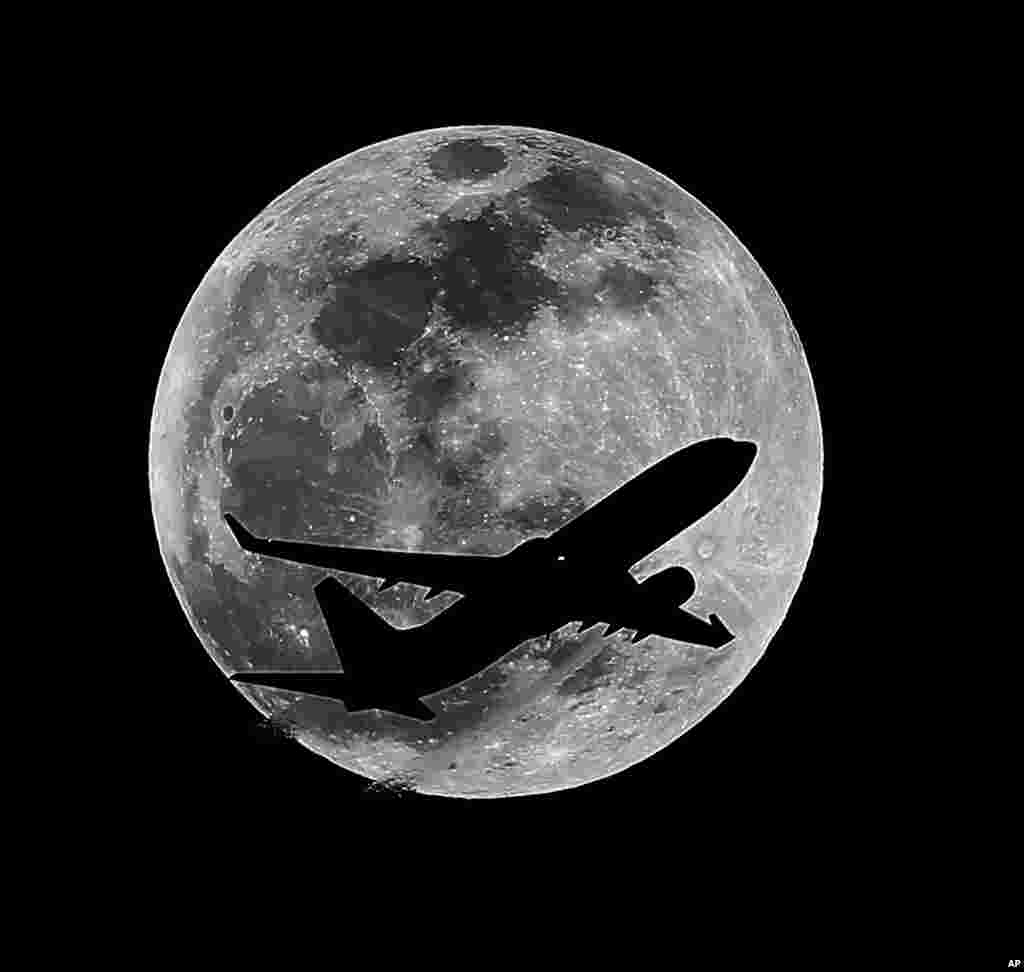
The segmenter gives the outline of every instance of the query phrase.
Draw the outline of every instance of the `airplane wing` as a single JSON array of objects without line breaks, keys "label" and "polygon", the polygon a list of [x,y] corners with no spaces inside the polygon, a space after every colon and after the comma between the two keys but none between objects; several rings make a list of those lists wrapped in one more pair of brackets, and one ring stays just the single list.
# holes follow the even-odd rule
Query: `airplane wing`
[{"label": "airplane wing", "polygon": [[390,583],[402,581],[440,591],[447,590],[468,595],[488,583],[487,563],[503,558],[491,556],[422,553],[333,546],[325,543],[270,540],[254,536],[231,513],[224,513],[224,519],[241,548],[248,552],[304,565],[320,567],[383,579]]}]

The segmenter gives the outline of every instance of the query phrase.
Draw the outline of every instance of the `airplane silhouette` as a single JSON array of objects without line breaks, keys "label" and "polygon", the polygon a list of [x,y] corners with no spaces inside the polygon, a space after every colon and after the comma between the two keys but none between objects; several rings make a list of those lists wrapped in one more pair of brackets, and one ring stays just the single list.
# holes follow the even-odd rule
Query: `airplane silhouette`
[{"label": "airplane silhouette", "polygon": [[465,595],[437,617],[416,629],[397,630],[333,577],[322,581],[314,591],[345,671],[313,672],[244,672],[231,677],[236,682],[305,693],[342,701],[348,710],[381,709],[429,722],[437,714],[421,699],[465,680],[527,639],[544,635],[570,622],[609,624],[609,633],[625,628],[640,637],[651,634],[719,649],[734,638],[716,614],[705,621],[681,609],[696,587],[686,568],[671,567],[638,584],[628,569],[726,499],[744,478],[757,452],[755,444],[723,438],[694,443],[660,460],[549,536],[529,538],[504,556],[442,554],[334,547],[319,543],[268,540],[254,536],[229,513],[223,516],[241,547],[248,552],[287,561],[429,587],[432,593],[447,590]]}]

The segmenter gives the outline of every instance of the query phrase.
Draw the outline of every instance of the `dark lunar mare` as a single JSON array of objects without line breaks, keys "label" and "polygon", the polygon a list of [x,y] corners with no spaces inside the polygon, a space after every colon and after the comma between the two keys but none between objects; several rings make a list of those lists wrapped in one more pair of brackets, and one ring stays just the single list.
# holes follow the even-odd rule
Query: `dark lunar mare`
[{"label": "dark lunar mare", "polygon": [[657,293],[656,280],[651,274],[620,261],[613,263],[603,271],[596,291],[607,295],[619,309],[639,311],[647,307]]},{"label": "dark lunar mare", "polygon": [[279,383],[256,390],[248,396],[220,441],[225,468],[230,470],[232,485],[222,499],[223,505],[267,534],[305,538],[328,534],[341,541],[355,542],[374,533],[372,498],[387,487],[388,446],[380,427],[369,423],[357,440],[342,452],[333,475],[326,467],[332,452],[330,432],[324,429],[318,417],[305,416],[290,406]]},{"label": "dark lunar mare", "polygon": [[[605,270],[596,290],[570,293],[534,262],[553,230],[593,238],[620,231],[635,219],[667,244],[676,237],[663,218],[665,212],[651,198],[609,187],[596,167],[558,165],[536,180],[495,200],[473,216],[456,218],[443,214],[418,226],[416,236],[433,255],[428,261],[389,253],[353,270],[345,261],[359,248],[354,230],[325,241],[311,262],[311,282],[303,284],[305,291],[327,300],[310,330],[325,347],[344,355],[356,354],[372,366],[389,367],[421,335],[434,305],[446,315],[453,329],[472,335],[521,337],[539,309],[548,306],[577,320],[597,291],[624,309],[640,309],[654,297],[655,281],[648,274],[618,262]],[[450,165],[459,153],[449,146]]]},{"label": "dark lunar mare", "polygon": [[482,333],[491,337],[522,336],[540,306],[557,304],[562,294],[562,287],[533,262],[544,244],[546,229],[521,214],[506,211],[499,203],[493,203],[472,219],[452,219],[443,214],[432,226],[424,228],[425,234],[439,243],[437,257],[431,262],[441,288],[439,303],[457,330],[472,335]]},{"label": "dark lunar mare", "polygon": [[618,189],[608,184],[602,171],[592,166],[559,164],[551,167],[545,175],[510,194],[509,202],[535,212],[560,231],[570,234],[584,229],[592,233],[620,230],[633,220],[644,222],[665,242],[675,242],[675,234],[664,220],[664,203],[652,192],[645,196],[635,191]]},{"label": "dark lunar mare", "polygon": [[504,169],[508,162],[506,154],[500,147],[487,144],[479,138],[468,138],[449,141],[440,146],[429,156],[427,164],[434,177],[442,182],[451,182],[461,180],[478,181],[498,173]]},{"label": "dark lunar mare", "polygon": [[311,325],[311,333],[326,348],[344,355],[355,354],[372,367],[388,367],[396,364],[399,357],[424,331],[439,288],[437,278],[430,268],[418,260],[399,258],[388,255],[372,261],[363,267],[345,270],[332,276],[326,302]]}]

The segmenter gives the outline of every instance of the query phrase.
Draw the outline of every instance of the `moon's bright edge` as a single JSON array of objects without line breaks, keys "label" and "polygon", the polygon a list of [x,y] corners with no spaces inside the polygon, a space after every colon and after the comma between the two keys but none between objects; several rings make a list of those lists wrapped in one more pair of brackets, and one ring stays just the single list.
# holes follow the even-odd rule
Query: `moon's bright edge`
[{"label": "moon's bright edge", "polygon": [[[327,572],[257,557],[239,549],[221,516],[246,491],[224,451],[253,458],[264,445],[235,441],[244,416],[272,397],[301,410],[310,387],[296,378],[305,369],[343,369],[342,389],[358,386],[366,407],[316,434],[325,437],[325,483],[371,425],[393,473],[389,489],[324,493],[301,522],[307,539],[344,528],[352,542],[452,551],[471,541],[499,553],[513,541],[517,511],[544,507],[556,493],[590,504],[680,445],[719,435],[754,441],[760,450],[750,474],[726,502],[635,566],[638,577],[678,563],[693,573],[698,586],[686,609],[702,617],[716,613],[737,637],[721,651],[649,637],[640,642],[569,627],[515,647],[497,665],[437,696],[445,714],[426,726],[379,710],[348,713],[340,703],[275,690],[238,687],[253,704],[316,753],[371,780],[456,797],[512,796],[566,789],[617,773],[670,744],[720,703],[760,659],[789,608],[811,550],[821,501],[823,456],[819,411],[806,355],[779,296],[751,255],[722,221],[673,181],[620,152],[550,132],[500,125],[422,131],[363,148],[308,175],[266,207],[215,260],[184,311],[163,364],[152,414],[149,463],[153,517],[167,573],[194,632],[225,675],[262,667],[315,670],[339,664],[311,590]],[[471,387],[429,418],[439,453],[455,463],[486,434],[499,436],[504,448],[478,467],[488,497],[470,527],[436,516],[439,488],[428,470],[397,475],[422,428],[410,401],[411,374],[428,374],[441,358],[405,353],[403,372],[367,358],[365,342],[328,348],[316,336],[324,296],[311,282],[329,258],[353,271],[396,255],[428,266],[440,247],[435,227],[473,219],[492,204],[539,227],[542,244],[529,263],[552,292],[577,294],[574,304],[532,306],[513,332],[452,335],[443,316],[429,319],[436,355],[455,356]],[[449,594],[424,601],[424,590],[401,585],[381,595],[366,577],[337,576],[397,624],[421,622],[451,604]],[[555,173],[572,173],[595,201],[593,212],[544,204]],[[318,397],[333,393],[327,382],[315,385]]]}]

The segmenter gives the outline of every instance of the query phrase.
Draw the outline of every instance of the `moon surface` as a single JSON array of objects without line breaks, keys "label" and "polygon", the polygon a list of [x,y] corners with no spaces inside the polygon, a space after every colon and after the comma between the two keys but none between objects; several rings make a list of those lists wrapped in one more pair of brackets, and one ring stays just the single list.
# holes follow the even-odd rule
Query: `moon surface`
[{"label": "moon surface", "polygon": [[675,564],[690,570],[697,586],[685,609],[703,618],[716,613],[736,637],[721,650],[572,624],[517,645],[477,675],[440,693],[440,716],[427,724],[378,709],[350,712],[338,700],[235,683],[252,705],[311,751],[378,784],[462,798],[519,796],[580,786],[628,768],[674,741],[719,704],[757,663],[784,618],[802,576],[816,530],[822,485],[822,429],[808,363],[786,308],[747,250],[721,221],[671,179],[616,151],[553,132],[507,126],[476,126],[416,132],[361,149],[312,173],[271,203],[219,255],[195,291],[171,340],[155,396],[149,452],[153,519],[167,573],[193,630],[223,673],[341,670],[345,646],[333,644],[313,591],[316,584],[333,575],[397,628],[424,624],[459,598],[243,552],[222,519],[228,511],[265,536],[402,550],[502,554],[531,536],[547,535],[663,457],[690,443],[721,436],[757,443],[757,458],[742,484],[722,504],[631,568],[638,581]]}]

